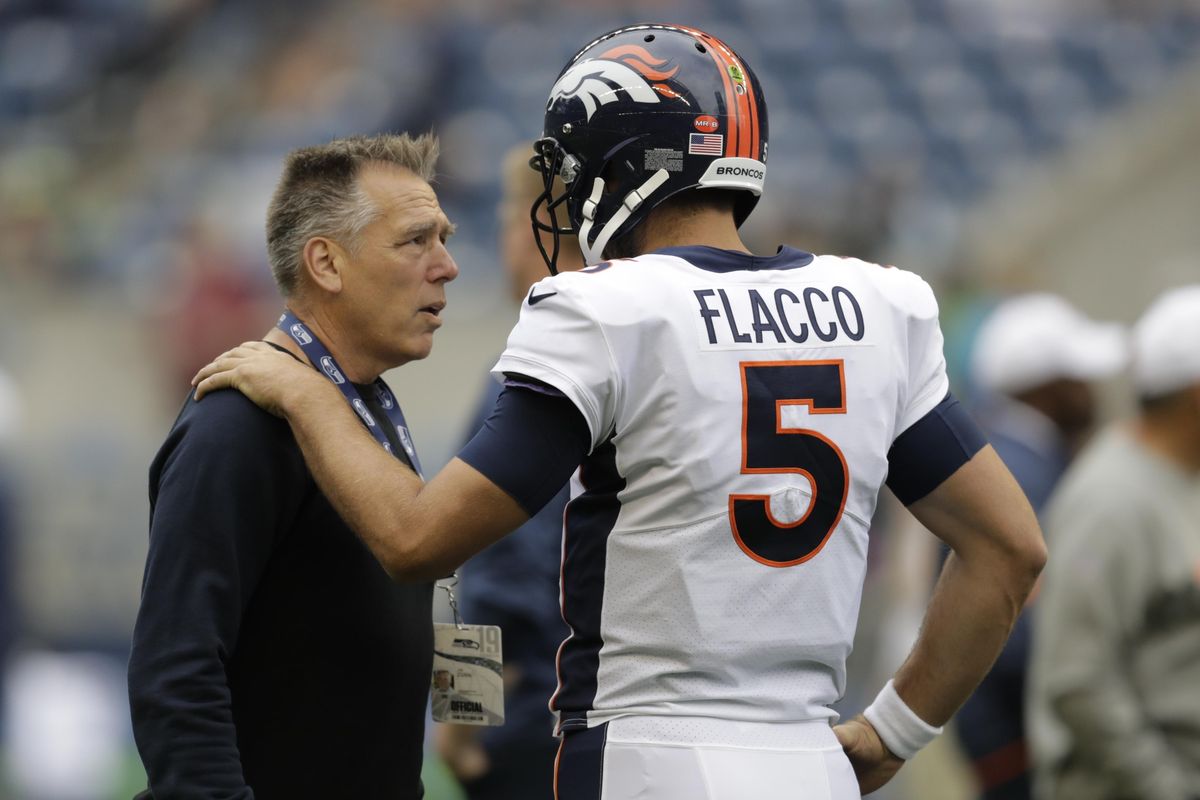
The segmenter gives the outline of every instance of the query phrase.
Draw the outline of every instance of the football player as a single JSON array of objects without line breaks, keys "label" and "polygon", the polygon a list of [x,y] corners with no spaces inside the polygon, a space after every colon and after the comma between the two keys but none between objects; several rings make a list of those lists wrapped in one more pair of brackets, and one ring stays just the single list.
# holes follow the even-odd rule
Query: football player
[{"label": "football player", "polygon": [[[692,27],[636,24],[597,37],[569,61],[552,88],[533,162],[546,182],[533,222],[552,274],[562,233],[576,233],[589,268],[547,278],[532,287],[494,373],[506,386],[489,421],[456,459],[426,485],[379,449],[324,377],[254,342],[231,351],[197,374],[197,394],[232,386],[291,422],[316,479],[350,524],[397,579],[438,577],[529,518],[575,473],[564,524],[561,605],[570,633],[559,652],[559,688],[551,701],[562,739],[555,783],[561,800],[855,798],[880,786],[937,733],[987,671],[1042,567],[1046,553],[1035,518],[1020,489],[949,391],[936,301],[927,283],[911,272],[785,247],[764,257],[748,252],[737,231],[760,198],[767,169],[768,123],[761,87],[750,66],[723,42]],[[863,715],[832,727],[858,611],[870,519],[884,482],[952,550],[911,656]]]}]

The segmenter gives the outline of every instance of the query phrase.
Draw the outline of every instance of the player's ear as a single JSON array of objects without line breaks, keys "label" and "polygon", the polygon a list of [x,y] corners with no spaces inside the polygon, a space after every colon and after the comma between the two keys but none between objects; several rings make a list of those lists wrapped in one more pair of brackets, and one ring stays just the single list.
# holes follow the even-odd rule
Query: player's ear
[{"label": "player's ear", "polygon": [[341,293],[343,274],[347,259],[345,251],[333,240],[319,236],[308,239],[303,250],[303,267],[314,286],[332,294]]}]

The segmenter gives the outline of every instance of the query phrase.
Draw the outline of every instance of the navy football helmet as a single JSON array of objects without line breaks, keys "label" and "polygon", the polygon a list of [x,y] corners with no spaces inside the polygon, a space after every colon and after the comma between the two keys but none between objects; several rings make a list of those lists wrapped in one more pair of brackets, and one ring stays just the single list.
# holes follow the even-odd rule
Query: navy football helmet
[{"label": "navy football helmet", "polygon": [[[727,45],[703,31],[680,26],[645,24],[622,28],[603,35],[580,50],[562,70],[549,95],[542,137],[536,143],[531,165],[542,173],[545,188],[531,210],[535,239],[553,275],[562,234],[576,234],[588,265],[599,262],[608,243],[634,229],[654,207],[675,194],[691,188],[738,189],[734,218],[739,226],[750,213],[762,191],[767,150],[767,113],[759,83],[749,66]],[[542,241],[543,232],[552,235],[549,253]],[[565,188],[554,196],[556,175]],[[560,221],[564,204],[567,221]]]}]

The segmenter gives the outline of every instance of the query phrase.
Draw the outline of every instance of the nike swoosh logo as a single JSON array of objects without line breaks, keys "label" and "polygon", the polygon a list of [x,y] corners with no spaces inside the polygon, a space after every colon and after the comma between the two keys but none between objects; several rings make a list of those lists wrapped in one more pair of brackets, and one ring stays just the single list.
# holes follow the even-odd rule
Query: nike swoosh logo
[{"label": "nike swoosh logo", "polygon": [[528,304],[531,306],[535,305],[545,299],[557,294],[557,292],[548,292],[543,294],[537,295],[534,294],[534,289],[531,287],[530,291],[527,298]]}]

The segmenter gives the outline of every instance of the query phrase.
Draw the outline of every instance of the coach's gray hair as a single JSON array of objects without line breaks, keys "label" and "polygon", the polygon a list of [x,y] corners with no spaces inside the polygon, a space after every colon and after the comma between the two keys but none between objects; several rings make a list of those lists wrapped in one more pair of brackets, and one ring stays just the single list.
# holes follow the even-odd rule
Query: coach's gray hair
[{"label": "coach's gray hair", "polygon": [[428,182],[432,181],[439,151],[438,141],[431,133],[412,138],[407,134],[383,134],[374,136],[357,136],[337,139],[325,144],[297,149],[289,153],[268,210],[266,231],[269,260],[275,281],[284,297],[290,297],[296,289],[303,266],[303,248],[312,237],[329,237],[356,253],[360,232],[381,213],[357,182],[362,166],[371,163],[392,164],[406,169]]}]

